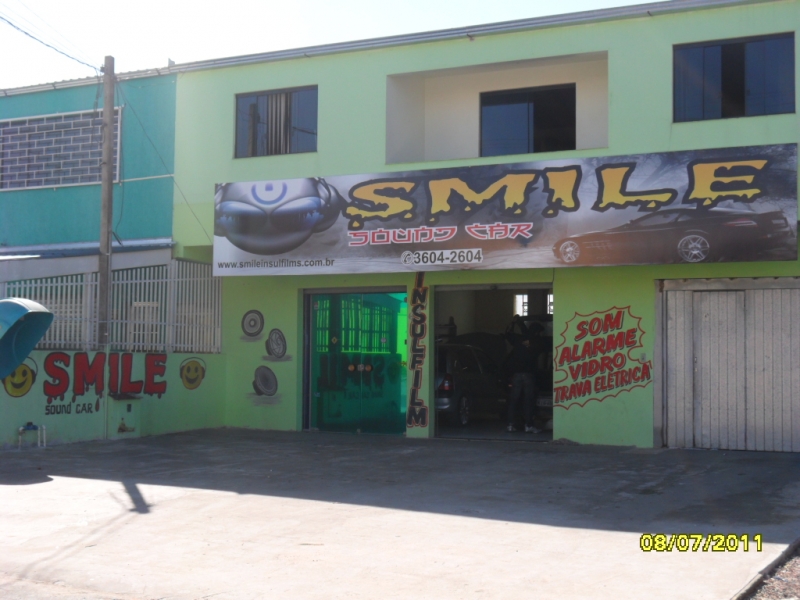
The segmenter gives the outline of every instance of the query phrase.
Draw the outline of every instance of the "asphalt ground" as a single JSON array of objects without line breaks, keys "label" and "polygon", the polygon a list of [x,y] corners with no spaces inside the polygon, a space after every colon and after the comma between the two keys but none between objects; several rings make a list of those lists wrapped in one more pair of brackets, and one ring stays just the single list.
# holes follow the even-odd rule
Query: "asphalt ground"
[{"label": "asphalt ground", "polygon": [[[97,442],[0,452],[0,598],[8,599],[369,598],[500,598],[729,599],[741,591],[800,536],[800,454],[618,448],[507,441],[422,440],[377,436],[219,429],[114,442]],[[696,550],[642,551],[643,533],[748,535],[749,550],[713,552],[713,545]]]}]

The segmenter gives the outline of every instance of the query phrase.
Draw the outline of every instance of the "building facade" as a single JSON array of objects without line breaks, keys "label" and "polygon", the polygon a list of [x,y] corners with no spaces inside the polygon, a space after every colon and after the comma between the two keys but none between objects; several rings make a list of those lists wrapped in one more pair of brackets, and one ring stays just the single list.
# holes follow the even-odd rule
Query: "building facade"
[{"label": "building facade", "polygon": [[[116,86],[114,143],[115,153],[111,347],[103,347],[97,338],[98,256],[100,221],[100,171],[103,105],[102,78],[0,91],[0,297],[27,297],[41,302],[55,313],[55,322],[37,348],[17,370],[4,380],[0,393],[0,421],[4,424],[0,444],[7,446],[36,443],[36,434],[17,432],[28,423],[46,428],[49,443],[125,437],[222,424],[222,408],[198,402],[196,389],[204,382],[206,389],[213,387],[219,348],[218,317],[210,314],[220,302],[208,265],[173,260],[172,226],[176,74],[152,72],[121,74]],[[196,298],[208,304],[197,307]]]},{"label": "building facade", "polygon": [[[794,1],[689,0],[622,8],[181,65],[175,88],[173,231],[175,257],[211,264],[221,284],[221,354],[209,358],[220,377],[195,397],[210,415],[203,426],[386,433],[419,437],[522,437],[520,417],[510,413],[504,365],[510,348],[524,333],[535,347],[538,414],[532,439],[564,438],[578,443],[800,451],[800,402],[795,365],[800,354],[800,269],[797,262],[797,121],[795,29],[800,21],[800,5]],[[186,406],[170,403],[171,431],[201,425],[177,414]]]}]

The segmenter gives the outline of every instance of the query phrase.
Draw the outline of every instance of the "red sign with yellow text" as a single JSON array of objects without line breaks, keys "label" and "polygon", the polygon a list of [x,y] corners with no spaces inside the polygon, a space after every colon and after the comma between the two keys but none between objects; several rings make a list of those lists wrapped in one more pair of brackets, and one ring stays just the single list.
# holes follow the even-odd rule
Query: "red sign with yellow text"
[{"label": "red sign with yellow text", "polygon": [[577,313],[567,322],[554,355],[555,366],[554,379],[554,407],[570,408],[575,406],[581,407],[593,400],[601,402],[631,390],[648,386],[652,381],[653,366],[642,351],[642,337],[645,333],[640,324],[641,319],[630,312],[630,307],[614,308],[586,315]]}]

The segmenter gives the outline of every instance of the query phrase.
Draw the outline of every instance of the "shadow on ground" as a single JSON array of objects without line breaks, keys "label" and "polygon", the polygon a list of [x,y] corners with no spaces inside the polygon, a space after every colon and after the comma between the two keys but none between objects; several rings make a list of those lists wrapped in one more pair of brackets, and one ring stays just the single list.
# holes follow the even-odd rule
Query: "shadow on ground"
[{"label": "shadow on ground", "polygon": [[788,544],[800,534],[800,454],[675,450],[639,450],[628,448],[487,441],[427,440],[344,434],[267,432],[237,429],[216,429],[114,442],[93,442],[65,445],[42,450],[5,451],[0,454],[0,485],[46,485],[53,476],[119,481],[125,487],[137,512],[145,514],[150,510],[138,490],[137,484],[164,485],[313,500],[548,525],[620,531],[710,532],[758,533],[760,527],[777,526],[784,537],[769,541]]}]

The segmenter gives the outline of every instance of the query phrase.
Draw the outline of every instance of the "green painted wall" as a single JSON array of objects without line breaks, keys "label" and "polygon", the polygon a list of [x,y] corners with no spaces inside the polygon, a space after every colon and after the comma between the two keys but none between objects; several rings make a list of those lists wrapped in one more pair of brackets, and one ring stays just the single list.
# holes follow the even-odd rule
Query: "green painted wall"
[{"label": "green painted wall", "polygon": [[[413,286],[413,275],[395,275],[357,276],[289,277],[273,278],[251,277],[226,278],[223,282],[223,349],[227,364],[227,378],[225,424],[229,426],[286,430],[300,429],[302,424],[303,334],[303,289],[334,287],[395,286],[402,289]],[[253,384],[255,369],[262,365],[268,366],[276,375],[279,385],[277,395],[270,397],[260,396],[254,393]],[[287,340],[287,353],[281,360],[268,355],[265,346],[268,333],[273,328],[280,328]],[[244,336],[241,325],[243,315],[250,310],[259,310],[265,317],[263,333],[255,337]]]},{"label": "green painted wall", "polygon": [[[228,363],[227,399],[225,424],[231,426],[286,430],[296,430],[302,427],[302,393],[303,363],[302,347],[303,325],[303,290],[342,288],[395,288],[408,290],[409,295],[414,284],[414,274],[386,274],[294,277],[233,277],[224,279],[223,347]],[[552,281],[553,269],[511,270],[496,272],[434,272],[426,274],[425,285],[430,287],[430,297],[427,308],[429,327],[424,343],[431,354],[435,286],[461,284],[545,283]],[[255,395],[252,385],[255,369],[264,364],[274,371],[279,382],[279,392],[271,398]],[[281,361],[268,356],[265,350],[266,335],[273,328],[279,328],[286,336],[288,348],[287,354]],[[241,323],[244,313],[253,309],[261,311],[265,319],[262,335],[250,338],[242,333]],[[429,354],[425,369],[421,396],[429,407],[433,397],[432,360]],[[411,437],[432,437],[434,428],[432,421],[427,428],[408,428],[407,435]]]},{"label": "green painted wall", "polygon": [[[642,319],[640,326],[645,332],[642,341],[648,360],[652,360],[655,340],[655,290],[649,266],[632,268],[585,268],[556,270],[554,290],[554,345],[558,345],[566,323],[576,315],[585,315],[614,308],[630,306],[631,314]],[[623,392],[616,397],[607,398],[601,401],[589,400],[583,407],[577,404],[565,408],[561,405],[554,406],[554,439],[564,438],[589,443],[650,447],[653,443],[653,382],[646,387]]]},{"label": "green painted wall", "polygon": [[[47,371],[47,356],[55,353],[36,350],[24,364],[37,373],[30,386],[22,385],[26,381],[32,381],[27,371],[19,370],[1,382],[0,394],[0,447],[16,447],[18,442],[17,429],[29,422],[46,427],[48,444],[56,444],[99,439],[117,439],[223,426],[226,363],[222,355],[194,355],[168,354],[164,376],[155,376],[153,381],[166,383],[166,391],[160,398],[156,395],[136,394],[140,399],[116,400],[109,397],[110,370],[107,362],[104,374],[105,393],[99,398],[95,386],[87,387],[85,394],[74,397],[75,374],[75,352],[65,353],[69,358],[69,367],[60,362],[56,366],[64,370],[69,378],[69,389],[63,397],[48,399],[45,390],[45,382],[58,383]],[[181,367],[188,365],[193,359],[206,366],[198,384],[185,385]],[[145,354],[133,354],[130,380],[135,381],[145,379]],[[26,432],[22,443],[29,445],[36,442],[36,432]],[[93,362],[98,353],[88,352],[88,361]],[[134,431],[119,431],[123,419],[126,428]],[[183,375],[192,376],[184,370]],[[22,386],[15,389],[14,384]]]},{"label": "green painted wall", "polygon": [[[0,246],[12,246],[93,241],[99,238],[100,214],[100,183],[91,185],[0,191]],[[122,117],[120,180],[135,179],[173,174],[176,76],[120,81],[116,105],[124,105]],[[172,236],[172,203],[173,183],[169,177],[128,182],[114,185],[114,230],[122,240]],[[102,107],[102,84],[0,97],[0,120],[47,114],[91,110],[96,102]]]},{"label": "green painted wall", "polygon": [[[799,142],[800,122],[796,114],[677,124],[672,123],[672,47],[676,44],[793,31],[800,22],[800,3],[787,0],[513,33],[201,71],[184,74],[177,83],[176,178],[187,198],[175,196],[174,231],[179,253],[197,257],[210,245],[213,229],[214,183],[379,172],[584,156],[610,156],[647,152]],[[584,53],[608,52],[609,138],[608,148],[508,157],[387,165],[385,161],[386,84],[388,75]],[[311,288],[413,285],[409,275],[227,278],[224,283],[223,347],[228,373],[225,424],[276,429],[299,429],[301,421],[301,386],[302,290]],[[656,340],[656,279],[800,275],[800,266],[794,262],[516,271],[430,273],[426,285],[457,284],[554,282],[556,332],[575,314],[606,310],[614,306],[630,306],[645,331],[643,352],[652,358]],[[234,98],[237,93],[318,84],[319,94],[319,137],[317,153],[233,160]],[[586,443],[653,446],[653,398],[658,379],[649,386],[579,408],[556,409],[554,435]],[[250,308],[259,308],[266,318],[265,330],[277,326],[285,332],[293,359],[272,366],[280,380],[280,397],[271,404],[253,402],[251,384],[255,367],[265,363],[263,345],[241,341],[240,318]],[[428,372],[425,381],[428,400],[433,392]],[[428,431],[410,430],[408,435],[431,435]]]}]

